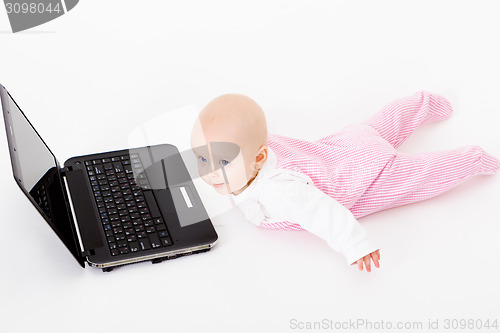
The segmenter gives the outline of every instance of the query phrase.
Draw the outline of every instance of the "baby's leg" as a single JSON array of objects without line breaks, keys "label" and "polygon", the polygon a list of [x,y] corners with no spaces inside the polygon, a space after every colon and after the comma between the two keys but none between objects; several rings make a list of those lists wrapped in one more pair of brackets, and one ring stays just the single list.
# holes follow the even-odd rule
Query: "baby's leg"
[{"label": "baby's leg", "polygon": [[383,210],[417,202],[436,196],[450,189],[477,174],[492,174],[500,170],[500,161],[483,151],[479,146],[469,146],[458,149],[438,152],[416,154],[412,155],[406,154],[398,154],[392,164],[388,164],[357,202],[349,210],[358,218]]},{"label": "baby's leg", "polygon": [[365,122],[377,130],[383,138],[393,145],[397,149],[417,127],[424,124],[446,119],[452,114],[452,109],[449,101],[443,97],[423,91],[415,94],[409,97],[399,99],[386,106],[383,110]]}]

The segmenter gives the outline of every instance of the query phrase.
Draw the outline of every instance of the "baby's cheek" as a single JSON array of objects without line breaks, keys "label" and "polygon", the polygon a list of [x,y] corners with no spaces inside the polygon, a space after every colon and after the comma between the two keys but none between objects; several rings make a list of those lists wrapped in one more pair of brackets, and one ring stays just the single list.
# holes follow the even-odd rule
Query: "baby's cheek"
[{"label": "baby's cheek", "polygon": [[200,175],[201,179],[206,183],[209,185],[211,185],[211,183],[209,181],[209,176],[205,174],[206,175]]},{"label": "baby's cheek", "polygon": [[248,182],[247,175],[244,168],[239,168],[231,170],[227,170],[228,176],[229,181],[233,189],[238,189],[244,186]]}]

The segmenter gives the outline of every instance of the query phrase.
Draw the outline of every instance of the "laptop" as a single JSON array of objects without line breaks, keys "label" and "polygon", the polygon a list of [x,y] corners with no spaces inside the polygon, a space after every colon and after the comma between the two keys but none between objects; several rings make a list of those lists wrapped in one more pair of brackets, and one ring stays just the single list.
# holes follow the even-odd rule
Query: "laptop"
[{"label": "laptop", "polygon": [[218,236],[206,211],[177,148],[170,144],[155,145],[74,157],[67,160],[61,168],[59,162],[4,86],[0,85],[0,94],[14,178],[21,189],[82,267],[89,266],[109,271],[119,266],[146,261],[157,263],[182,256],[209,251],[218,240]]}]

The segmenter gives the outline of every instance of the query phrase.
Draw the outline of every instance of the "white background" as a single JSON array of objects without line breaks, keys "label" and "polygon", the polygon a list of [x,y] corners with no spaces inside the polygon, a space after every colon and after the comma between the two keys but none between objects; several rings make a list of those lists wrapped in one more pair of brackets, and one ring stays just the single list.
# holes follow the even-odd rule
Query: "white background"
[{"label": "white background", "polygon": [[[423,89],[446,96],[456,111],[451,119],[419,129],[400,149],[406,152],[421,152],[477,144],[500,158],[500,89],[499,6],[496,1],[181,1],[106,1],[86,0],[62,17],[28,31],[12,34],[5,10],[0,7],[0,78],[61,162],[72,156],[128,147],[138,126],[175,110],[199,110],[211,99],[227,91],[245,94],[256,100],[266,111],[271,132],[306,139],[317,139],[370,116],[393,100]],[[212,251],[159,264],[141,263],[105,273],[93,268],[81,269],[15,184],[11,172],[5,133],[0,133],[1,240],[0,245],[0,331],[5,332],[276,332],[314,331],[294,329],[293,319],[303,324],[325,319],[340,322],[361,319],[377,322],[420,321],[438,320],[442,332],[446,319],[499,319],[500,176],[478,176],[436,199],[368,216],[359,221],[381,248],[381,268],[368,273],[347,265],[343,257],[329,248],[325,242],[308,233],[265,230],[250,225],[235,209],[213,218],[220,240]],[[189,133],[191,127],[174,121],[162,123],[156,140],[174,140],[172,133]]]}]

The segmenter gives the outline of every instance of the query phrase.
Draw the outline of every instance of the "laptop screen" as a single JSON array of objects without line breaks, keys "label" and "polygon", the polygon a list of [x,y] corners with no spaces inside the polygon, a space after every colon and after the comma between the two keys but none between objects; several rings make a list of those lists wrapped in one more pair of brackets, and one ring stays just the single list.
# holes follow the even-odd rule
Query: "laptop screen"
[{"label": "laptop screen", "polygon": [[5,88],[0,85],[3,111],[14,178],[23,191],[68,248],[77,258],[79,252],[68,211],[57,160],[53,154]]}]

